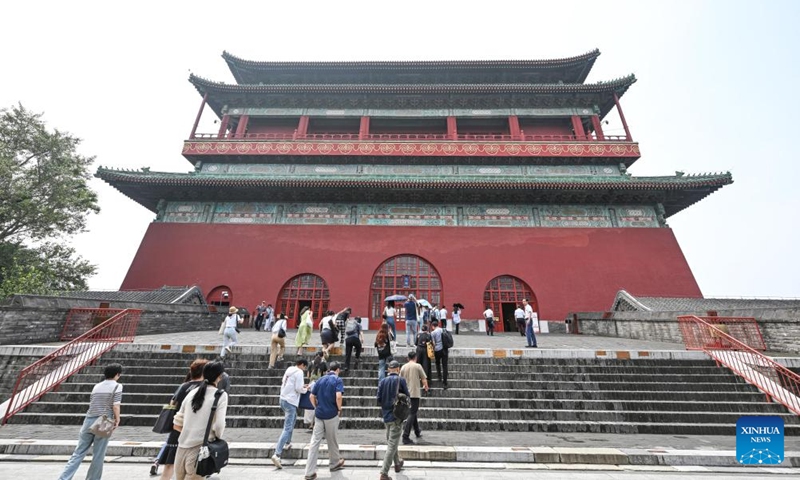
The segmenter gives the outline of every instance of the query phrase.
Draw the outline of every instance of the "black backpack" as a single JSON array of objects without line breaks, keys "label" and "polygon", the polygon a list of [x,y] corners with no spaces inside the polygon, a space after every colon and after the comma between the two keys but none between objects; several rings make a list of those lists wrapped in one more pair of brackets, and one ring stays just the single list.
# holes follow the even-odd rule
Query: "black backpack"
[{"label": "black backpack", "polygon": [[410,413],[411,403],[410,398],[399,390],[401,379],[398,374],[397,379],[396,397],[393,406],[392,414],[395,418],[402,421],[407,419]]},{"label": "black backpack", "polygon": [[453,347],[454,345],[454,341],[451,333],[445,329],[443,329],[442,332],[442,340],[443,348],[445,349],[449,349]]}]

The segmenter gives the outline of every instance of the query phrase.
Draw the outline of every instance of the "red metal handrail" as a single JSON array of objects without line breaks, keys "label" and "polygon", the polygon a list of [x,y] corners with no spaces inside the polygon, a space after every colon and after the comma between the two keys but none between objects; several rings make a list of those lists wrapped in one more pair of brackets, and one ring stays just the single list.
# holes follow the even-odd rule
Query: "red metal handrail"
[{"label": "red metal handrail", "polygon": [[756,350],[766,351],[766,345],[755,318],[751,317],[718,317],[682,316],[677,318],[687,350],[703,350],[708,347],[719,349],[731,349],[725,344],[724,339],[709,334],[708,330],[692,320],[697,318],[708,324],[712,325],[741,342]]},{"label": "red metal handrail", "polygon": [[77,337],[123,311],[122,309],[94,308],[71,308],[67,314],[63,328],[60,337],[61,341],[71,340]]},{"label": "red metal handrail", "polygon": [[593,135],[532,135],[522,134],[515,136],[504,134],[459,134],[454,137],[446,134],[370,134],[366,135],[342,133],[319,133],[309,134],[287,133],[247,133],[243,135],[238,135],[211,133],[196,133],[191,140],[196,140],[240,141],[245,140],[304,141],[459,141],[494,141],[513,142],[517,141],[564,142],[621,142],[630,141],[629,137],[622,135],[605,135],[602,139]]},{"label": "red metal handrail", "polygon": [[720,317],[706,317],[706,321],[696,316],[680,316],[679,320],[687,349],[697,349],[696,345],[702,345],[701,349],[719,364],[723,365],[766,394],[768,401],[776,400],[794,413],[800,415],[800,376],[721,329],[722,323],[709,324],[708,318],[715,322]]},{"label": "red metal handrail", "polygon": [[142,310],[126,309],[94,328],[81,335],[43,358],[23,369],[17,377],[11,397],[7,402],[7,407],[1,423],[6,424],[8,419],[59,385],[65,380],[85,367],[118,344],[133,341],[141,315]]}]

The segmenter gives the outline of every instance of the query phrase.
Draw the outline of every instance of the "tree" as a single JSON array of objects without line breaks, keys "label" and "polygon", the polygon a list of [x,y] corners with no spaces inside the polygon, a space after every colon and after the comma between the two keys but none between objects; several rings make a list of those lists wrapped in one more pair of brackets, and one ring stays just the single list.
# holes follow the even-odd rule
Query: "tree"
[{"label": "tree", "polygon": [[16,293],[42,293],[54,291],[86,288],[86,278],[94,272],[94,267],[81,258],[74,258],[74,249],[57,243],[86,229],[86,216],[98,212],[97,195],[88,185],[91,175],[89,169],[94,158],[81,155],[76,151],[81,139],[57,130],[49,131],[42,119],[42,114],[32,113],[20,105],[0,110],[0,295],[12,290]]}]

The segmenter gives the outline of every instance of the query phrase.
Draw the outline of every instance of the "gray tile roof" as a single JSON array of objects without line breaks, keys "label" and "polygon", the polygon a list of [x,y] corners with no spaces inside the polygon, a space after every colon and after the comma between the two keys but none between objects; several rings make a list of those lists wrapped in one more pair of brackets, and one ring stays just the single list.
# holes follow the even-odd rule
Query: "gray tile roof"
[{"label": "gray tile roof", "polygon": [[711,310],[757,309],[780,308],[800,308],[800,299],[754,299],[740,298],[736,299],[712,298],[666,297],[655,297],[635,296],[621,289],[617,294],[611,309],[613,311],[652,311],[675,312],[700,312],[704,313]]},{"label": "gray tile roof", "polygon": [[[55,294],[55,296],[70,298],[87,299],[101,301],[110,301],[143,303],[166,304],[194,303],[205,304],[204,296],[198,287],[194,286],[164,286],[156,290],[99,291],[81,291],[63,292]],[[194,300],[199,298],[200,301]]]}]

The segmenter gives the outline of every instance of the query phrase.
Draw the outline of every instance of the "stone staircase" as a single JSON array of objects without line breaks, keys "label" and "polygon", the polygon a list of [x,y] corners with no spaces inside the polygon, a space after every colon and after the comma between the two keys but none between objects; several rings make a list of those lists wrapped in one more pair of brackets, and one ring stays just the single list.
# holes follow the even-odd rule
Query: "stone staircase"
[{"label": "stone staircase", "polygon": [[[451,356],[449,390],[442,390],[438,382],[433,382],[434,389],[421,403],[420,421],[422,430],[561,432],[734,435],[736,420],[743,415],[777,415],[783,417],[787,435],[800,435],[800,419],[780,405],[766,402],[763,394],[711,360],[676,360],[658,359],[614,360],[594,358],[487,358]],[[89,394],[93,385],[102,378],[102,365],[117,361],[125,367],[121,382],[125,387],[122,425],[150,426],[183,378],[191,361],[198,357],[213,359],[214,355],[150,352],[127,352],[111,351],[95,365],[89,367],[11,419],[11,423],[80,425],[88,406]],[[268,356],[240,354],[230,356],[226,364],[232,383],[228,415],[228,427],[281,428],[284,420],[277,404],[281,378],[288,361],[272,371],[267,368]],[[377,358],[363,359],[359,368],[342,374],[345,385],[344,410],[341,429],[383,429],[375,398],[377,382]]]}]

